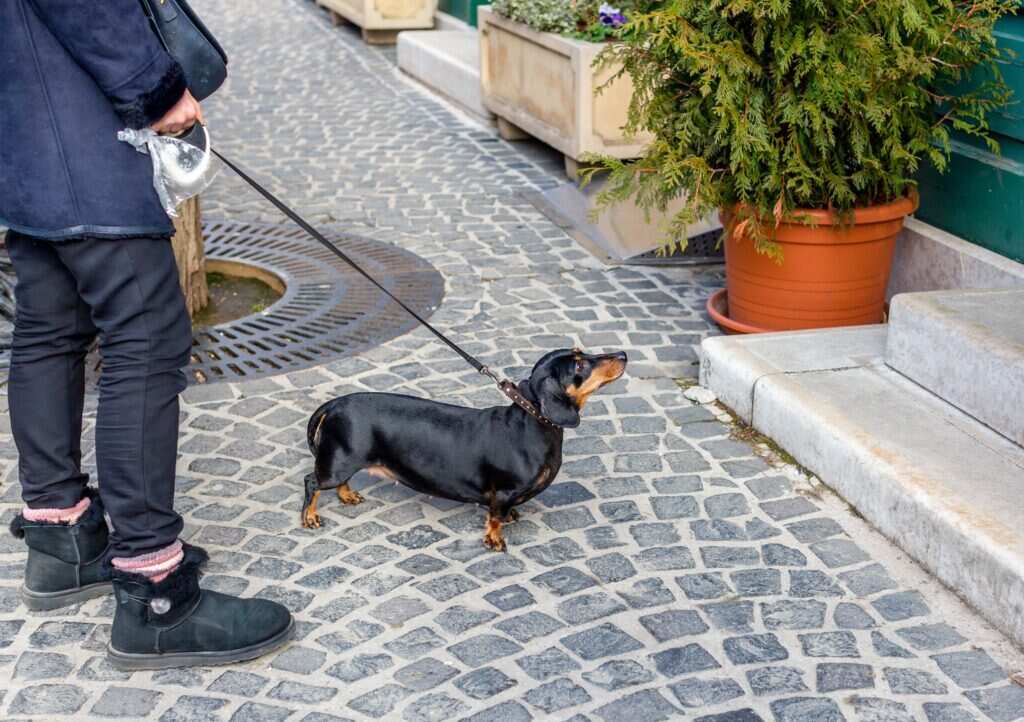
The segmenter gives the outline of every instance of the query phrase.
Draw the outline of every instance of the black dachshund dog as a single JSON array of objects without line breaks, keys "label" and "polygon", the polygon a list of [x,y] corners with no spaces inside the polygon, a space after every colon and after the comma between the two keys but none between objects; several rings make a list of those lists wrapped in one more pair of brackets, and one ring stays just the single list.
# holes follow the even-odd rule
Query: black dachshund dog
[{"label": "black dachshund dog", "polygon": [[303,527],[314,528],[322,525],[316,506],[320,492],[334,487],[343,504],[359,504],[363,498],[347,485],[353,475],[363,469],[376,476],[393,479],[417,491],[439,497],[483,506],[488,510],[484,542],[491,549],[505,551],[501,525],[518,517],[513,508],[533,498],[553,483],[562,463],[563,429],[579,426],[581,410],[591,393],[623,375],[628,357],[622,352],[593,355],[574,349],[549,352],[536,363],[528,380],[521,381],[516,388],[541,418],[516,404],[481,409],[472,409],[403,395],[384,393],[356,393],[331,400],[312,413],[307,430],[308,445],[315,458],[314,472],[306,476],[301,520]]}]

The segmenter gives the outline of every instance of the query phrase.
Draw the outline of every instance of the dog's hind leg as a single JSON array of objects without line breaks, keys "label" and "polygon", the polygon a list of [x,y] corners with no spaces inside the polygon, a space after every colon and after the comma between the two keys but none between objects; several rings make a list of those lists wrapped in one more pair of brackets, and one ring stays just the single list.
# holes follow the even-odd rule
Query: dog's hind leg
[{"label": "dog's hind leg", "polygon": [[364,498],[360,494],[349,487],[348,481],[337,488],[337,494],[339,499],[343,504],[350,505],[355,505],[363,502]]},{"label": "dog's hind leg", "polygon": [[350,488],[349,481],[362,466],[349,455],[344,453],[336,447],[321,446],[316,458],[316,468],[326,482],[321,484],[321,488],[328,488],[337,487],[337,496],[342,503],[348,505],[360,504],[364,498]]},{"label": "dog's hind leg", "polygon": [[501,517],[488,512],[486,520],[485,533],[483,541],[485,546],[495,551],[507,551],[507,545],[502,533],[502,522]]},{"label": "dog's hind leg", "polygon": [[304,528],[319,528],[321,525],[321,520],[317,510],[317,504],[320,492],[315,472],[305,475],[304,482],[304,497],[301,515],[301,523]]},{"label": "dog's hind leg", "polygon": [[307,475],[304,480],[305,492],[301,516],[302,526],[308,528],[320,528],[322,521],[316,510],[319,494],[323,490],[337,487],[339,497],[343,503],[354,504],[362,501],[362,497],[351,490],[348,485],[349,480],[359,468],[346,455],[339,452],[334,444],[320,444],[317,450],[313,472]]},{"label": "dog's hind leg", "polygon": [[[360,494],[351,489],[347,481],[337,488],[337,495],[342,503],[348,505],[355,505],[363,502],[364,500]],[[386,479],[397,480],[397,477],[388,469],[381,465],[374,464],[366,467],[366,471],[372,476],[377,478]]]}]

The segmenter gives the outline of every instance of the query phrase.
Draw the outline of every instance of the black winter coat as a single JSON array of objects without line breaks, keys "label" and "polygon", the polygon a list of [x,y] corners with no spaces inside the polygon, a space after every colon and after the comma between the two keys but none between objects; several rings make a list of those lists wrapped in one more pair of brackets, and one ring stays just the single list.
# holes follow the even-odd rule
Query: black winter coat
[{"label": "black winter coat", "polygon": [[146,127],[167,112],[181,97],[187,86],[181,67],[162,47],[137,0],[0,0],[0,223],[30,235],[56,240],[84,236],[123,236],[168,234],[173,230],[153,188],[151,159],[116,138],[117,132],[125,127]]}]

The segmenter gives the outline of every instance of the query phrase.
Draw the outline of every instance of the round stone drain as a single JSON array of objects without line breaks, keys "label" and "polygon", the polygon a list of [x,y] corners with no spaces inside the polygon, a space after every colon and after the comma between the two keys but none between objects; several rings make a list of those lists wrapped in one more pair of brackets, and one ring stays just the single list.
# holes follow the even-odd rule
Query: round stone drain
[{"label": "round stone drain", "polygon": [[[377,288],[299,228],[289,225],[213,221],[204,223],[206,255],[228,273],[235,264],[244,274],[244,266],[255,267],[271,278],[278,277],[286,287],[280,300],[256,314],[195,331],[192,360],[188,373],[191,383],[245,380],[307,368],[371,348],[413,329],[419,324]],[[444,280],[438,271],[420,257],[397,246],[350,234],[328,226],[319,230],[392,293],[425,318],[430,316],[444,298]]]}]

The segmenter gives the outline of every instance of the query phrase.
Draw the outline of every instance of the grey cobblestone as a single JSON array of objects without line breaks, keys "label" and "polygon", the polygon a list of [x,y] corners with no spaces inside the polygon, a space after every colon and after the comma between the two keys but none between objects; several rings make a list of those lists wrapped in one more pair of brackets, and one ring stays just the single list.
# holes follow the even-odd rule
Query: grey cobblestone
[{"label": "grey cobblestone", "polygon": [[954,703],[940,703],[928,702],[923,705],[923,709],[927,718],[928,722],[977,722],[978,718],[973,714],[965,709],[961,705]]},{"label": "grey cobblestone", "polygon": [[849,632],[840,632],[828,632],[805,634],[799,635],[801,646],[805,655],[809,657],[860,657],[855,635]]},{"label": "grey cobblestone", "polygon": [[326,659],[326,653],[316,650],[296,645],[275,656],[270,665],[274,668],[298,674],[307,674],[320,668]]},{"label": "grey cobblestone", "polygon": [[430,693],[422,696],[407,706],[403,714],[403,720],[410,722],[446,722],[462,715],[470,709],[467,704],[444,693]]},{"label": "grey cobblestone", "polygon": [[635,609],[643,609],[662,606],[675,600],[674,594],[669,590],[662,579],[656,578],[648,578],[633,582],[630,588],[619,591],[618,595],[631,607]]},{"label": "grey cobblestone", "polygon": [[394,677],[397,682],[407,688],[420,691],[433,688],[460,674],[458,669],[431,658],[423,658],[396,671]]},{"label": "grey cobblestone", "polygon": [[632,557],[638,567],[646,571],[669,571],[689,569],[694,568],[695,564],[693,557],[689,549],[684,546],[674,546],[672,547],[658,547],[644,549]]},{"label": "grey cobblestone", "polygon": [[817,668],[817,692],[832,692],[840,690],[853,690],[871,688],[875,687],[874,670],[870,665],[854,663],[820,663]]},{"label": "grey cobblestone", "polygon": [[1015,719],[1019,719],[1024,709],[1024,689],[1015,683],[996,687],[968,691],[963,694],[983,713],[998,722],[1011,722]]},{"label": "grey cobblestone", "polygon": [[872,616],[855,604],[851,603],[841,603],[836,606],[833,615],[833,620],[837,627],[848,629],[869,629],[878,625]]},{"label": "grey cobblestone", "polygon": [[951,652],[934,655],[932,658],[941,670],[958,685],[963,688],[969,688],[978,687],[1006,679],[1006,673],[984,650],[973,650]]},{"label": "grey cobblestone", "polygon": [[654,674],[637,662],[632,660],[613,660],[604,663],[593,670],[582,675],[585,680],[603,689],[611,691],[647,683],[654,679]]},{"label": "grey cobblestone", "polygon": [[495,623],[496,628],[512,637],[521,643],[527,643],[533,639],[551,634],[561,629],[565,628],[565,624],[541,612],[531,611],[517,617],[514,617]]},{"label": "grey cobblestone", "polygon": [[766,629],[787,629],[794,630],[819,629],[824,625],[827,607],[823,602],[807,600],[791,600],[785,599],[780,601],[761,604],[761,616]]},{"label": "grey cobblestone", "polygon": [[877,654],[882,657],[895,658],[915,658],[914,654],[905,648],[889,640],[877,631],[871,633],[872,646]]},{"label": "grey cobblestone", "polygon": [[175,701],[174,706],[170,708],[160,716],[159,722],[206,722],[221,719],[219,711],[229,703],[223,699],[184,695]]},{"label": "grey cobblestone", "polygon": [[685,708],[700,709],[721,704],[744,695],[743,689],[737,682],[728,678],[719,677],[703,679],[693,678],[674,683],[669,687],[680,704]]},{"label": "grey cobblestone", "polygon": [[806,692],[808,688],[804,680],[804,672],[798,668],[783,666],[765,667],[747,671],[746,676],[755,695],[768,695],[791,694]]},{"label": "grey cobblestone", "polygon": [[304,684],[292,681],[282,681],[268,692],[268,697],[285,702],[302,702],[308,704],[324,703],[334,697],[338,690],[333,687],[323,687]]},{"label": "grey cobblestone", "polygon": [[637,722],[658,722],[671,719],[678,715],[677,709],[658,691],[651,689],[630,694],[596,709],[594,713],[605,722],[627,719]]},{"label": "grey cobblestone", "polygon": [[133,719],[143,718],[153,711],[163,694],[157,691],[131,687],[113,686],[107,688],[91,710],[92,714],[104,717],[111,717]]},{"label": "grey cobblestone", "polygon": [[522,647],[516,643],[501,636],[489,634],[483,634],[466,640],[450,647],[449,652],[469,667],[476,667],[486,664],[495,660],[521,651]]},{"label": "grey cobblestone", "polygon": [[[431,320],[496,368],[520,379],[545,350],[577,344],[630,351],[633,371],[589,401],[581,426],[565,435],[565,462],[556,483],[519,509],[522,519],[505,526],[509,553],[492,553],[482,546],[483,511],[360,474],[351,482],[367,501],[345,507],[331,494],[321,499],[322,529],[303,530],[297,524],[302,478],[310,467],[303,424],[318,404],[347,391],[387,390],[473,406],[498,403],[501,397],[422,330],[360,354],[270,379],[190,388],[183,399],[178,494],[188,537],[213,555],[203,587],[282,601],[297,614],[297,640],[278,654],[234,668],[122,674],[104,660],[113,600],[97,599],[61,611],[28,615],[17,596],[25,557],[22,543],[3,534],[0,552],[0,718],[103,718],[317,722],[336,720],[647,722],[683,718],[706,722],[784,722],[1021,721],[1022,693],[977,637],[970,615],[945,614],[930,589],[900,575],[897,554],[844,510],[819,498],[794,468],[761,459],[718,418],[715,407],[693,405],[673,379],[697,374],[693,346],[713,331],[703,312],[706,295],[722,283],[718,268],[603,267],[529,203],[525,195],[560,183],[561,161],[500,141],[492,131],[468,124],[397,74],[392,53],[366,46],[350,28],[332,28],[324,13],[305,0],[267,0],[258,4],[205,0],[201,12],[233,57],[228,87],[203,104],[218,144],[313,221],[416,252],[445,275],[447,295]],[[204,197],[205,218],[279,222],[276,212],[226,173]],[[18,509],[17,471],[10,453],[0,454],[0,517],[6,523]],[[13,450],[6,419],[0,414],[0,444]],[[90,430],[85,443],[85,466],[95,472]],[[86,423],[93,428],[95,405],[90,399]]]},{"label": "grey cobblestone", "polygon": [[406,697],[409,691],[397,684],[388,684],[353,699],[347,706],[353,710],[373,718],[383,718],[394,710],[398,703]]},{"label": "grey cobblestone", "polygon": [[670,678],[720,668],[718,661],[705,649],[701,645],[694,643],[685,646],[668,649],[651,655],[651,660],[658,672],[664,676]]},{"label": "grey cobblestone", "polygon": [[345,682],[355,682],[377,673],[392,666],[394,662],[391,657],[385,654],[366,654],[358,655],[351,659],[340,661],[325,670],[328,675]]},{"label": "grey cobblestone", "polygon": [[933,675],[925,671],[914,669],[890,668],[886,667],[883,671],[885,679],[891,691],[895,694],[945,694],[947,690],[947,685]]},{"label": "grey cobblestone", "polygon": [[68,655],[44,652],[29,652],[24,653],[19,657],[14,669],[14,678],[24,680],[40,680],[66,677],[74,667]]},{"label": "grey cobblestone", "polygon": [[901,621],[917,617],[926,616],[930,611],[921,594],[915,591],[909,591],[884,595],[874,600],[872,604],[876,611],[888,621]]},{"label": "grey cobblestone", "polygon": [[453,684],[471,698],[478,700],[488,699],[516,685],[516,681],[493,667],[485,667],[473,671],[456,680]]},{"label": "grey cobblestone", "polygon": [[529,705],[549,714],[568,708],[584,704],[591,701],[592,697],[585,689],[566,678],[561,678],[538,686],[526,692],[523,698]]},{"label": "grey cobblestone", "polygon": [[896,630],[896,634],[914,648],[920,650],[932,651],[944,649],[961,644],[968,641],[954,629],[948,625],[944,624],[929,624],[906,627]]},{"label": "grey cobblestone", "polygon": [[724,639],[723,645],[725,653],[731,662],[739,665],[757,663],[767,663],[788,659],[789,655],[775,634],[758,634]]},{"label": "grey cobblestone", "polygon": [[643,648],[641,643],[611,623],[605,623],[589,629],[566,636],[560,640],[564,646],[581,658],[588,661],[611,655],[628,653]]}]

